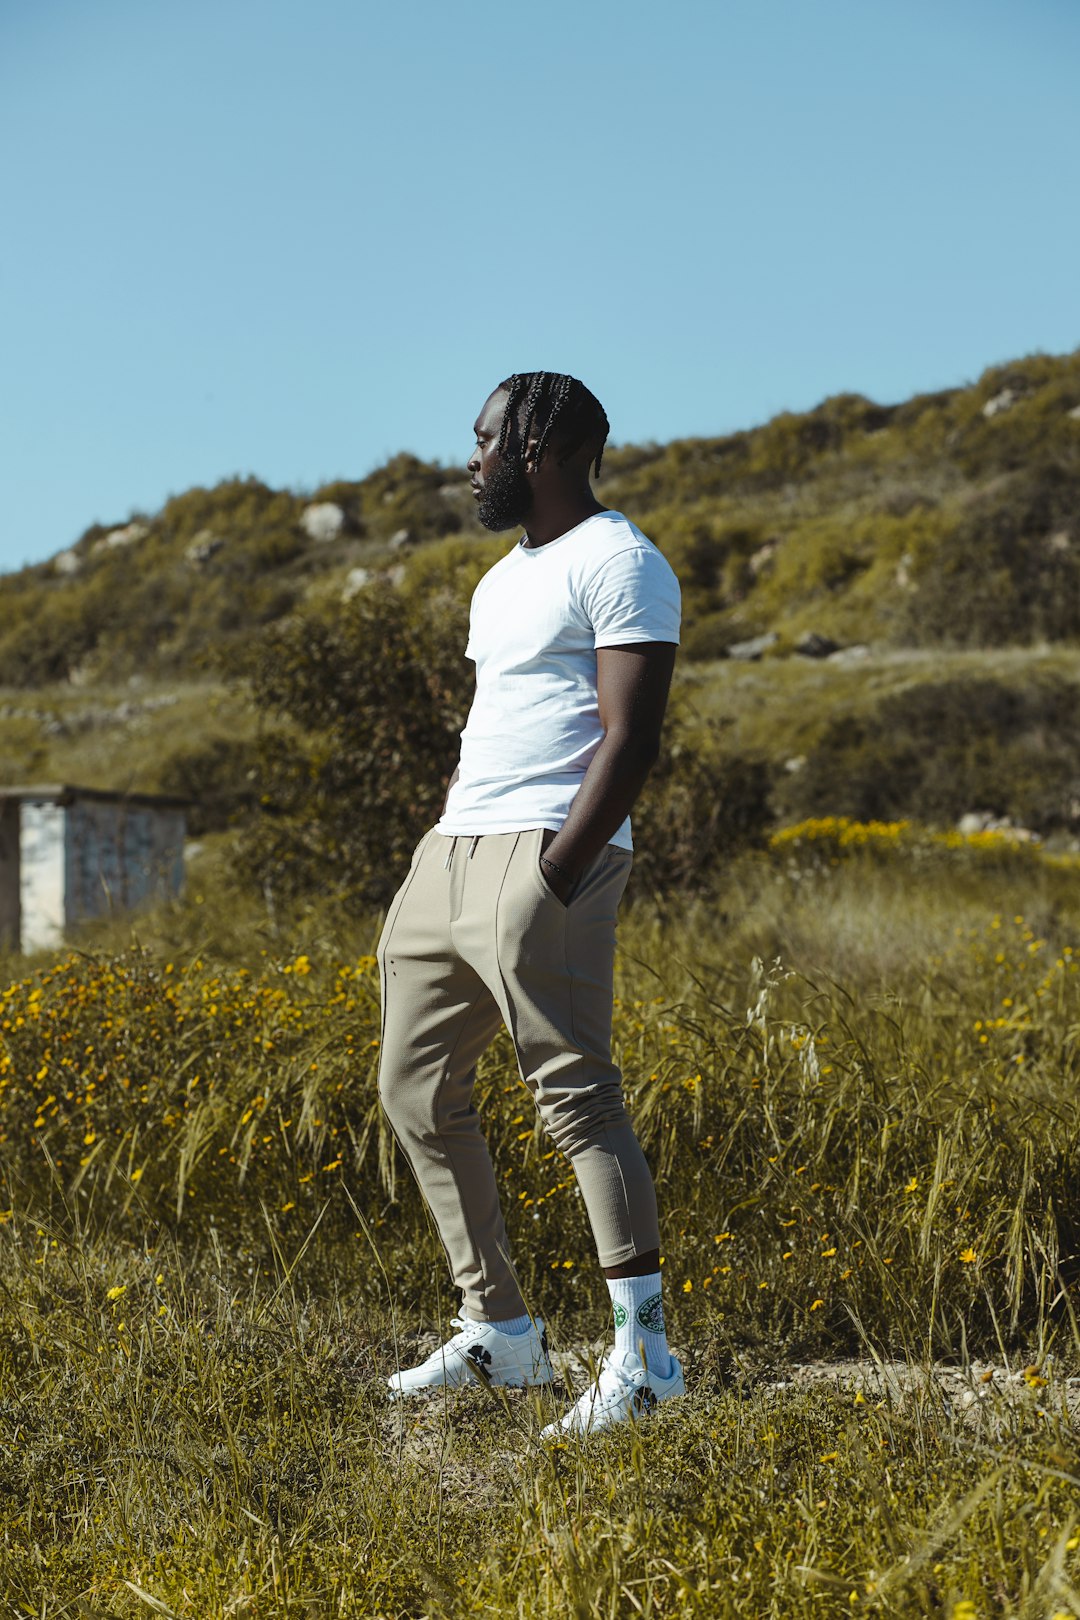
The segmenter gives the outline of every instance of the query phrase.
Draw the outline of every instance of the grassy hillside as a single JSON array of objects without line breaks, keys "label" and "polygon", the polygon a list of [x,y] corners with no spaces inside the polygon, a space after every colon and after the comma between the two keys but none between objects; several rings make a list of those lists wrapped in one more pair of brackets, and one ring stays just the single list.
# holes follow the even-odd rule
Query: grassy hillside
[{"label": "grassy hillside", "polygon": [[855,396],[838,396],[805,415],[784,414],[756,431],[713,441],[681,441],[633,463],[627,451],[616,472],[618,503],[643,516],[680,570],[690,609],[689,653],[700,656],[724,651],[733,640],[774,631],[781,653],[809,631],[838,641],[923,646],[1075,638],[1080,628],[1077,518],[1080,474],[1080,354],[1062,359],[1042,357],[989,371],[971,388],[919,397],[887,409]]},{"label": "grassy hillside", "polygon": [[[631,514],[666,550],[682,580],[686,629],[675,683],[688,731],[720,728],[731,762],[764,760],[771,778],[769,818],[778,823],[837,813],[861,819],[908,817],[945,827],[969,811],[1019,823],[1049,838],[1075,840],[1080,826],[1080,352],[1064,358],[1037,357],[986,373],[976,385],[886,408],[848,395],[728,438],[612,450],[599,488],[605,500]],[[264,787],[259,740],[282,719],[256,709],[243,683],[229,683],[224,665],[299,611],[339,624],[346,599],[363,602],[386,577],[440,643],[448,688],[468,685],[456,627],[475,582],[509,542],[479,529],[464,474],[399,456],[362,482],[330,484],[306,497],[241,480],[187,493],[115,530],[96,528],[52,561],[0,578],[0,784],[49,779],[191,795],[196,836],[248,821]],[[733,643],[762,634],[773,637],[757,662],[726,656]],[[802,637],[814,634],[819,654],[838,644],[832,656],[797,656]]]},{"label": "grassy hillside", "polygon": [[1073,837],[1080,829],[1080,654],[1070,646],[969,649],[883,649],[863,657],[816,660],[776,657],[753,663],[727,660],[695,665],[682,673],[682,692],[701,718],[724,723],[731,753],[766,757],[773,765],[773,809],[779,821],[794,821],[806,816],[849,815],[862,820],[912,816],[930,824],[949,825],[969,812],[1027,827],[1047,837]]},{"label": "grassy hillside", "polygon": [[[1080,351],[1067,357],[1036,356],[988,371],[973,385],[885,407],[855,395],[836,396],[807,414],[784,413],[760,428],[723,437],[612,449],[598,490],[604,501],[630,514],[665,550],[683,581],[689,658],[722,655],[733,642],[773,631],[780,654],[810,632],[837,642],[921,646],[1073,641],[1080,631]],[[185,674],[208,666],[217,650],[306,603],[338,601],[357,570],[400,568],[403,559],[456,534],[489,561],[506,549],[507,539],[487,537],[476,521],[464,473],[399,455],[363,481],[335,481],[306,497],[243,479],[188,492],[113,529],[95,525],[61,556],[0,578],[0,684],[26,688],[59,680],[91,683],[134,673]]]}]

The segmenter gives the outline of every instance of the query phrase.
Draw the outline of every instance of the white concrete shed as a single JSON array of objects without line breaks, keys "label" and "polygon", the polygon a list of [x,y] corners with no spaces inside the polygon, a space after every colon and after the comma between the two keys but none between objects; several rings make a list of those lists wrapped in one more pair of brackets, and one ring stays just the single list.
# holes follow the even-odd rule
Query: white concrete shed
[{"label": "white concrete shed", "polygon": [[0,788],[0,946],[27,952],[61,947],[67,928],[79,922],[178,894],[182,886],[187,800],[168,796],[104,791],[67,784]]}]

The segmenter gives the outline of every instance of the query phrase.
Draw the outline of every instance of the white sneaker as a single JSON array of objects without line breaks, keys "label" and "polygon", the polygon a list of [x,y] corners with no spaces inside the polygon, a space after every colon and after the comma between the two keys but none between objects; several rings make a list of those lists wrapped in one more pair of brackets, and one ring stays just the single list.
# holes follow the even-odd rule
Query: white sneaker
[{"label": "white sneaker", "polygon": [[518,1387],[549,1384],[554,1378],[543,1321],[537,1317],[525,1334],[509,1335],[501,1332],[496,1325],[456,1316],[450,1320],[462,1329],[420,1365],[399,1371],[387,1379],[391,1400],[441,1386],[462,1386],[477,1380],[486,1385]]},{"label": "white sneaker", "polygon": [[654,1372],[648,1372],[639,1357],[632,1351],[611,1351],[605,1355],[596,1381],[564,1416],[541,1431],[541,1440],[557,1439],[564,1435],[586,1435],[626,1420],[635,1420],[653,1411],[659,1402],[685,1394],[684,1368],[673,1354],[668,1378],[661,1379]]}]

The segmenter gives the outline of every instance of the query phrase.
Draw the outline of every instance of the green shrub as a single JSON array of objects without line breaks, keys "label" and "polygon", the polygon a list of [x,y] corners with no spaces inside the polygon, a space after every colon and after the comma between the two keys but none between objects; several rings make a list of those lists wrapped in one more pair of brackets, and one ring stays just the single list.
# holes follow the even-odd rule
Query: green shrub
[{"label": "green shrub", "polygon": [[[428,540],[456,533],[464,527],[463,514],[469,512],[469,498],[464,470],[451,470],[423,461],[408,452],[393,457],[355,488],[359,496],[359,516],[366,533],[375,539],[388,540],[397,530],[406,529],[418,540]],[[445,498],[444,488],[460,485],[461,502]],[[336,499],[332,491],[342,487],[331,485],[319,491],[315,499]]]},{"label": "green shrub", "polygon": [[725,748],[723,722],[692,720],[676,692],[665,723],[661,754],[631,815],[635,850],[632,884],[635,891],[644,890],[662,904],[667,896],[707,891],[713,884],[718,870],[734,853],[763,844],[771,824],[771,774],[766,761]]},{"label": "green shrub", "polygon": [[74,595],[43,583],[35,590],[19,592],[12,603],[5,601],[6,591],[0,589],[0,684],[29,689],[68,679],[73,671],[96,650],[102,638],[114,627],[123,612],[123,603],[105,574],[87,582],[86,587]]},{"label": "green shrub", "polygon": [[1080,638],[1080,533],[1076,529],[1076,515],[1080,507],[1080,463],[1072,466],[1047,460],[1015,474],[1004,488],[995,486],[971,506],[960,523],[937,542],[918,569],[901,624],[901,638],[917,645],[981,646],[1068,640]]},{"label": "green shrub", "polygon": [[160,768],[158,784],[160,791],[188,798],[191,802],[187,815],[188,832],[197,837],[225,829],[248,817],[255,810],[258,800],[258,753],[252,742],[223,735],[211,735],[179,746],[167,757]]},{"label": "green shrub", "polygon": [[0,786],[10,786],[44,780],[48,751],[42,738],[40,726],[36,720],[17,715],[0,718]]},{"label": "green shrub", "polygon": [[248,873],[283,898],[311,891],[346,896],[356,904],[383,903],[393,895],[410,851],[441,809],[447,781],[456,763],[470,696],[470,678],[462,653],[467,637],[467,610],[447,594],[407,596],[378,581],[329,619],[311,615],[274,626],[245,652],[236,667],[250,683],[255,702],[266,719],[288,724],[261,732],[259,774],[261,814],[242,842],[242,858]]},{"label": "green shrub", "polygon": [[[464,624],[468,623],[468,607],[474,590],[482,577],[508,550],[507,537],[486,535],[482,538],[452,537],[412,553],[406,561],[402,591],[406,597],[421,601],[447,600],[454,603],[457,618],[464,612]],[[467,637],[461,643],[462,655]]]},{"label": "green shrub", "polygon": [[891,694],[868,714],[839,716],[828,725],[802,768],[779,787],[784,817],[796,820],[830,815],[868,822],[910,817],[932,824],[952,823],[964,812],[979,810],[1011,818],[1039,832],[1076,824],[1080,816],[1080,693],[1072,682],[1053,677],[1018,689],[990,679],[934,682]]},{"label": "green shrub", "polygon": [[728,613],[722,611],[709,614],[692,625],[684,635],[681,647],[681,656],[690,662],[706,661],[726,657],[730,646],[747,635],[746,629],[733,627]]}]

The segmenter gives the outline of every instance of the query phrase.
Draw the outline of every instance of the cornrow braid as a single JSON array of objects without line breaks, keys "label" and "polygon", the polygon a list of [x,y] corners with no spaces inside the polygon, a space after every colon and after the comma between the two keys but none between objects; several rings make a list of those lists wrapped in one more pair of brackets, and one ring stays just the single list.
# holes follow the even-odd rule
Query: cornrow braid
[{"label": "cornrow braid", "polygon": [[573,378],[564,375],[558,377],[551,392],[551,399],[546,421],[541,431],[537,442],[536,457],[538,463],[542,460],[553,426],[558,420],[568,400],[573,387]]},{"label": "cornrow braid", "polygon": [[513,375],[500,384],[507,397],[498,443],[500,455],[509,452],[522,459],[531,432],[537,430],[536,461],[539,466],[552,440],[560,444],[560,462],[565,461],[584,444],[599,439],[599,448],[592,465],[598,476],[609,429],[608,420],[601,404],[586,386],[570,375],[540,371]]},{"label": "cornrow braid", "polygon": [[[535,422],[542,398],[545,392],[546,373],[533,373],[525,398],[520,431],[520,442],[523,450],[528,443],[530,432]],[[536,458],[539,463],[539,450]]]},{"label": "cornrow braid", "polygon": [[530,374],[514,374],[501,384],[499,388],[507,390],[508,397],[500,429],[498,448],[500,456],[506,451],[509,441],[510,431],[516,420],[518,406],[530,382]]}]

